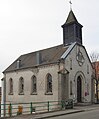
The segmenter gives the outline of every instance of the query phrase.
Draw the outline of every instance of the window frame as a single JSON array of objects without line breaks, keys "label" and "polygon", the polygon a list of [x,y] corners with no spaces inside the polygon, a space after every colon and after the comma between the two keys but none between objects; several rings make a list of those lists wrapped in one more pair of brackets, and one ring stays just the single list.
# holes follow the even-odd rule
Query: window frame
[{"label": "window frame", "polygon": [[9,80],[9,95],[13,95],[13,79],[11,77]]},{"label": "window frame", "polygon": [[37,78],[34,74],[31,78],[31,95],[37,95]]},{"label": "window frame", "polygon": [[24,95],[24,78],[22,77],[20,77],[19,82],[19,95]]},{"label": "window frame", "polygon": [[52,76],[49,72],[46,76],[46,93],[44,94],[49,95],[53,95],[53,81]]},{"label": "window frame", "polygon": [[73,95],[73,83],[74,82],[70,81],[70,95]]}]

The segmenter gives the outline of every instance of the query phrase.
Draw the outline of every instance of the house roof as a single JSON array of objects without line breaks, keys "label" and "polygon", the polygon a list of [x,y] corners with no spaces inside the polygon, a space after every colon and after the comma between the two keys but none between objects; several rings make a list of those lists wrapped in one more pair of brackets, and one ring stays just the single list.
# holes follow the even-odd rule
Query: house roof
[{"label": "house roof", "polygon": [[[54,62],[60,61],[58,60],[62,58],[61,57],[65,52],[68,48],[70,46],[64,46],[62,45],[64,44],[53,47],[42,50],[37,51],[30,53],[22,55],[17,59],[5,70],[4,71],[3,73],[8,72],[9,72],[21,69],[27,68],[31,68],[36,66],[52,63],[56,63]],[[17,61],[21,62],[20,63],[19,65],[20,65],[18,69],[17,67]]]},{"label": "house roof", "polygon": [[[14,71],[24,69],[36,67],[38,66],[50,64],[57,63],[62,59],[66,59],[75,46],[75,45],[79,45],[83,47],[85,50],[87,56],[92,67],[92,64],[89,58],[86,50],[85,47],[75,42],[70,45],[63,46],[65,45],[61,44],[63,45],[60,45],[53,47],[37,51],[22,55],[11,64],[8,68],[3,71],[3,73]],[[19,67],[17,67],[17,62],[19,63]],[[20,60],[20,64],[19,62]]]}]

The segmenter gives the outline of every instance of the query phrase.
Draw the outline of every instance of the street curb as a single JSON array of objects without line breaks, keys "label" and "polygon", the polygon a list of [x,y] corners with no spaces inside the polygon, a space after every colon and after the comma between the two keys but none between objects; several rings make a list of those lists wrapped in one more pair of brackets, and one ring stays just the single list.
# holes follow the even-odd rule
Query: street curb
[{"label": "street curb", "polygon": [[84,110],[77,110],[79,111],[69,112],[64,113],[60,114],[52,115],[41,117],[37,117],[33,119],[42,119],[54,117],[65,115],[77,113],[86,111]]},{"label": "street curb", "polygon": [[82,112],[94,110],[94,108],[90,108],[92,109],[86,109],[78,110],[70,112],[69,112],[58,114],[46,116],[42,117],[44,116],[41,117],[37,117],[33,119],[42,119],[54,117],[65,115],[77,113]]}]

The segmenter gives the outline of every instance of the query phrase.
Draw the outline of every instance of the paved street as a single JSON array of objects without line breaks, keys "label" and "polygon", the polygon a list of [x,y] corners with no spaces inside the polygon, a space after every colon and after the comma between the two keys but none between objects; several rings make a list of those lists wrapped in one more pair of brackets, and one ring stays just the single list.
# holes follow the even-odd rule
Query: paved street
[{"label": "paved street", "polygon": [[52,117],[48,119],[98,119],[99,119],[99,110],[90,110],[92,111],[87,111],[73,114],[66,115],[54,117],[52,118]]}]

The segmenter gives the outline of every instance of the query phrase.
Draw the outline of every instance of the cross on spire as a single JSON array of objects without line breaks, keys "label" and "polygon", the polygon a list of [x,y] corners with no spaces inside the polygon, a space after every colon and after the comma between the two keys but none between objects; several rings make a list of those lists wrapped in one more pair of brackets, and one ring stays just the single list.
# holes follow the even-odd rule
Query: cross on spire
[{"label": "cross on spire", "polygon": [[72,10],[72,4],[71,0],[69,1],[70,5],[70,10]]}]

